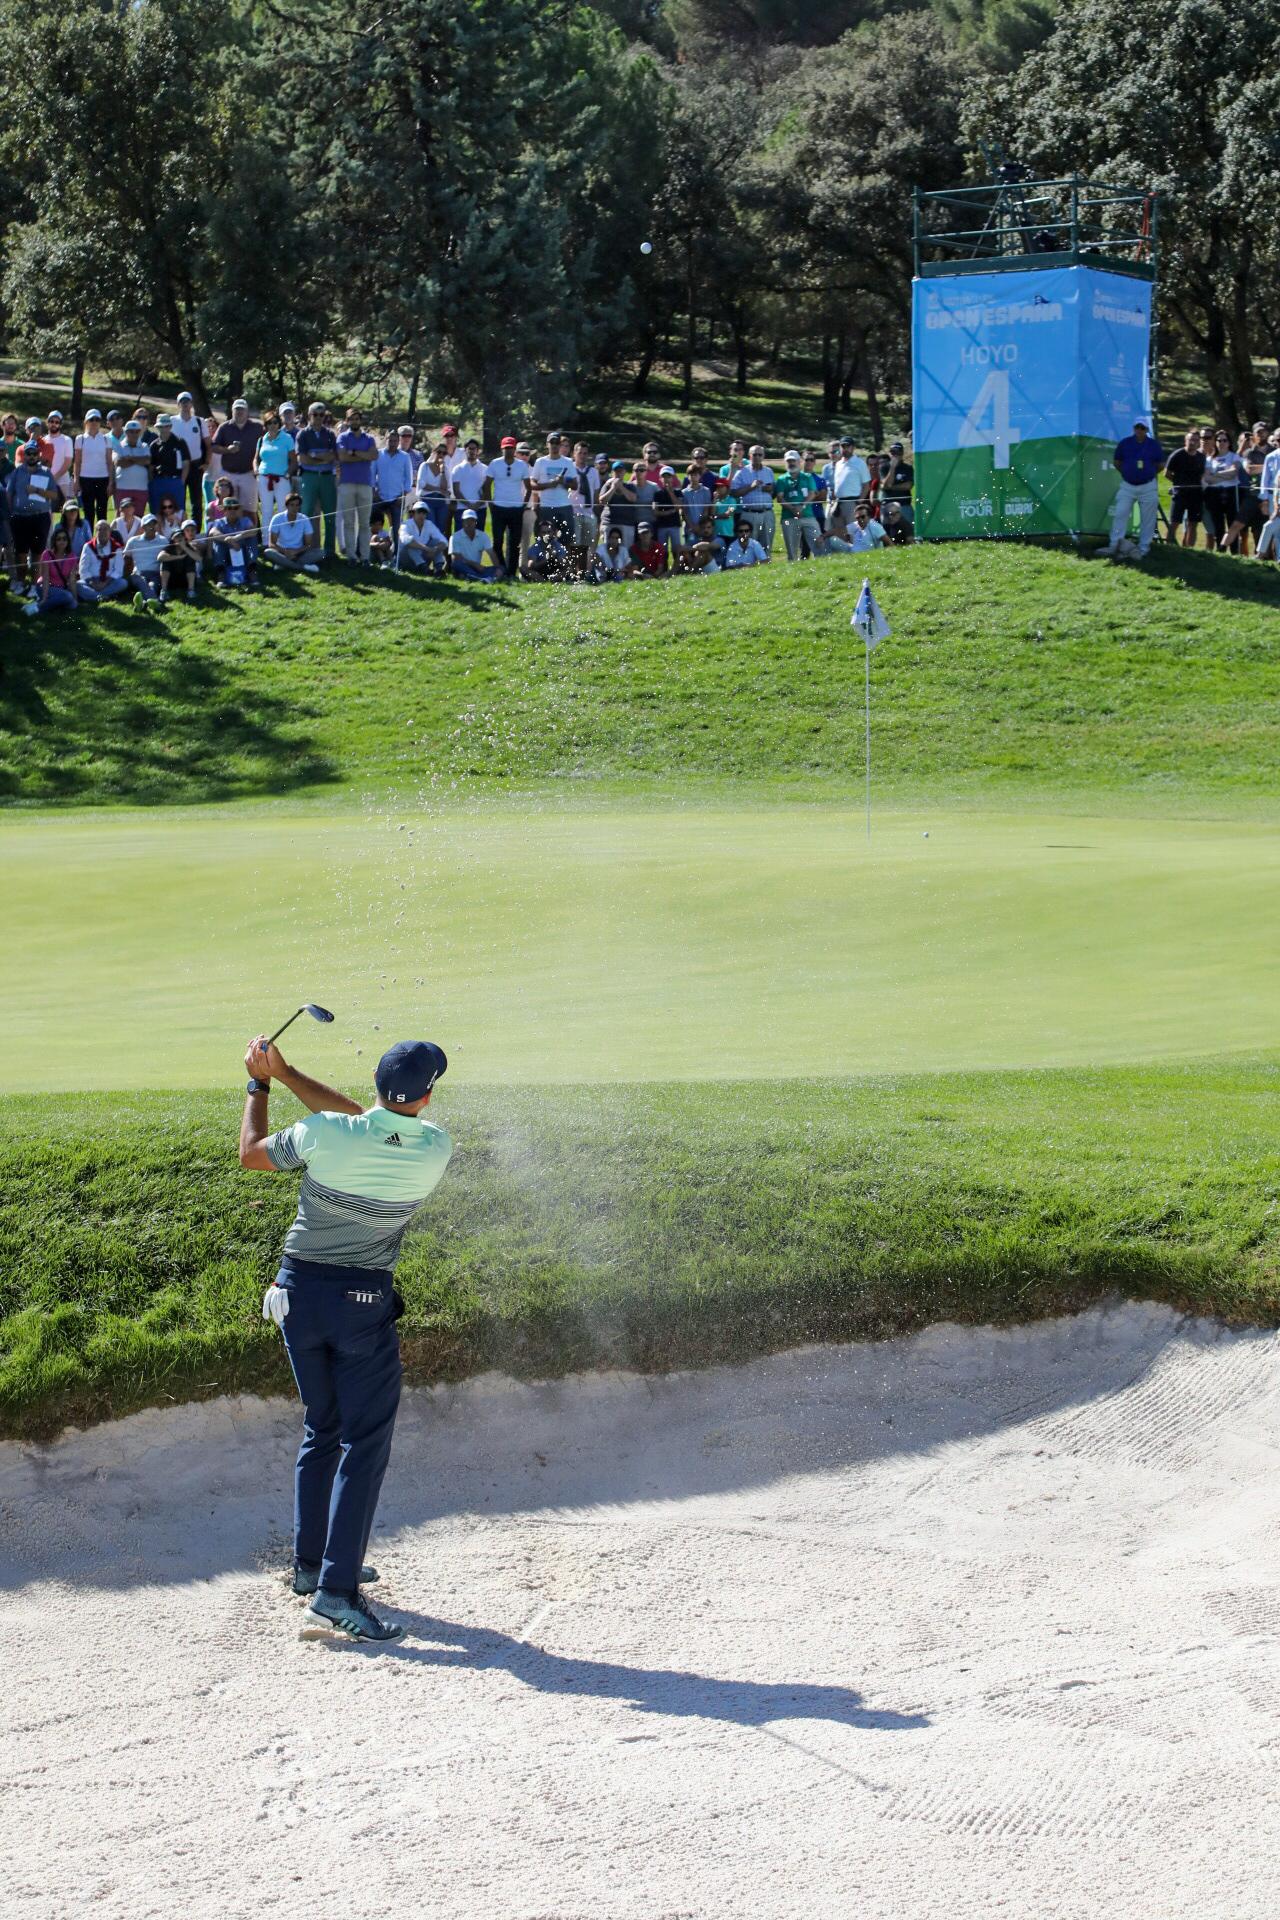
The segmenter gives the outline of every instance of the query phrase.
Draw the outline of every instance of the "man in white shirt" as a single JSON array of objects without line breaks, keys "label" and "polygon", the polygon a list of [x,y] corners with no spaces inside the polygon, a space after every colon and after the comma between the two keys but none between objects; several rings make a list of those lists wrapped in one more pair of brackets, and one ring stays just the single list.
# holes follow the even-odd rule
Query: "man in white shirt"
[{"label": "man in white shirt", "polygon": [[186,473],[185,487],[190,513],[199,531],[203,523],[204,497],[203,483],[209,452],[208,435],[203,421],[196,413],[192,394],[187,390],[178,395],[178,411],[172,418],[173,437],[179,440],[185,447],[189,464]]},{"label": "man in white shirt", "polygon": [[[871,477],[868,464],[856,451],[852,436],[844,436],[840,444],[840,457],[834,464],[832,480],[831,515],[828,520],[828,531],[847,540],[854,518],[854,509],[858,500],[867,498]],[[832,525],[832,519],[836,515],[839,520],[839,525]]]},{"label": "man in white shirt", "polygon": [[853,522],[843,539],[837,534],[829,536],[822,550],[825,555],[848,554],[876,549],[885,543],[887,537],[883,525],[871,518],[868,504],[860,501],[853,510]]},{"label": "man in white shirt", "polygon": [[501,571],[494,557],[493,543],[489,535],[478,526],[478,517],[475,509],[469,506],[462,509],[460,526],[451,536],[449,542],[450,567],[453,574],[460,578],[475,581],[495,581],[501,577]]},{"label": "man in white shirt", "polygon": [[729,488],[737,510],[737,517],[745,518],[756,541],[763,546],[767,557],[771,552],[775,525],[773,498],[776,481],[773,470],[764,464],[764,449],[759,445],[750,447],[747,464],[729,476]]},{"label": "man in white shirt", "polygon": [[124,593],[127,587],[124,564],[124,550],[104,519],[97,522],[93,540],[85,543],[80,556],[78,590],[80,599],[93,603]]},{"label": "man in white shirt", "polygon": [[268,538],[261,557],[284,569],[317,574],[319,570],[314,557],[316,536],[312,520],[301,512],[301,494],[295,491],[287,494],[284,510],[271,517],[268,528]]},{"label": "man in white shirt", "polygon": [[750,524],[744,517],[736,521],[734,538],[727,544],[722,563],[726,570],[768,564],[770,557],[760,542],[753,537]]},{"label": "man in white shirt", "polygon": [[52,449],[50,469],[53,486],[58,497],[52,503],[54,510],[59,510],[61,503],[74,493],[73,466],[75,449],[73,439],[63,431],[63,416],[60,410],[54,409],[48,413],[46,437]]},{"label": "man in white shirt", "polygon": [[1275,514],[1280,500],[1280,429],[1270,435],[1270,449],[1263,462],[1259,484],[1259,492],[1264,510],[1270,516]]},{"label": "man in white shirt", "polygon": [[487,467],[480,460],[480,442],[473,438],[467,441],[461,458],[451,471],[452,521],[454,532],[461,528],[465,509],[469,507],[475,510],[474,516],[478,527],[483,530],[485,517],[484,492],[489,475]]},{"label": "man in white shirt", "polygon": [[1280,504],[1273,495],[1269,504],[1271,513],[1258,534],[1255,547],[1255,558],[1262,560],[1269,559],[1274,562],[1280,562]]},{"label": "man in white shirt", "polygon": [[429,515],[425,503],[418,498],[412,504],[399,529],[395,566],[398,571],[424,571],[429,573],[444,570],[448,549],[446,537]]},{"label": "man in white shirt", "polygon": [[529,496],[532,469],[529,463],[518,455],[515,435],[505,435],[500,442],[500,456],[487,464],[485,494],[492,506],[492,520],[496,559],[506,576],[515,579],[518,575],[524,510]]},{"label": "man in white shirt", "polygon": [[532,471],[533,482],[539,489],[539,530],[553,532],[567,547],[574,544],[575,518],[571,500],[571,486],[576,486],[576,472],[572,458],[564,451],[568,437],[552,431],[547,437],[547,454],[535,460]]}]

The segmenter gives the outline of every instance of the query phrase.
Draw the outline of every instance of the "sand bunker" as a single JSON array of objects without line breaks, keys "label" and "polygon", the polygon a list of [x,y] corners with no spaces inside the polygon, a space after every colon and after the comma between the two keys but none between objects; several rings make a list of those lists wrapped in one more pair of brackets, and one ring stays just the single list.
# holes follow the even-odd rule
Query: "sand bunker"
[{"label": "sand bunker", "polygon": [[1,1884],[9,1920],[441,1915],[453,1920],[761,1920],[846,1914],[962,1920],[1271,1920],[1280,1873],[1275,1777],[1280,1738],[1280,1338],[1185,1323],[1163,1309],[1133,1306],[1002,1334],[942,1328],[908,1341],[794,1353],[744,1368],[654,1380],[608,1374],[532,1388],[493,1378],[407,1397],[375,1542],[383,1601],[411,1635],[388,1652],[302,1642],[282,1575],[296,1407],[229,1400],[141,1416],[41,1449],[0,1448]]}]

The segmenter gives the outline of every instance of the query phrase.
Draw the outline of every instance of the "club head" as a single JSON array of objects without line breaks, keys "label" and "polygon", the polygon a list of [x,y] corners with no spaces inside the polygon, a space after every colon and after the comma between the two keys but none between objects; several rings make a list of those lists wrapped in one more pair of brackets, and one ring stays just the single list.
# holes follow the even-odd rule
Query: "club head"
[{"label": "club head", "polygon": [[317,1021],[323,1023],[332,1023],[335,1018],[333,1013],[314,1003],[307,1003],[304,1010]]}]

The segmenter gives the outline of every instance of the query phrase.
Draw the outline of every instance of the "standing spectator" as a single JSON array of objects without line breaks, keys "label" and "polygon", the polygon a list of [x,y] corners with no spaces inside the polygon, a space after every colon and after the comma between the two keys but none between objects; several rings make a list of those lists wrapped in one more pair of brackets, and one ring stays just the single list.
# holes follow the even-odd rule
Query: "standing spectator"
[{"label": "standing spectator", "polygon": [[1103,552],[1112,557],[1117,555],[1127,532],[1134,505],[1139,509],[1138,558],[1146,558],[1155,534],[1158,506],[1158,479],[1167,457],[1159,442],[1150,435],[1145,421],[1136,421],[1132,434],[1119,441],[1115,449],[1113,463],[1120,476],[1111,522],[1110,542]]},{"label": "standing spectator", "polygon": [[337,438],[331,427],[325,423],[325,409],[322,402],[312,402],[308,409],[308,425],[298,434],[296,446],[302,511],[315,527],[323,526],[323,554],[326,561],[334,558],[337,498],[336,466]]},{"label": "standing spectator", "polygon": [[185,502],[186,478],[189,463],[185,443],[174,435],[172,415],[160,414],[157,423],[159,433],[150,450],[151,464],[150,505],[158,514],[166,502],[180,512]]},{"label": "standing spectator", "polygon": [[760,542],[753,536],[750,522],[744,517],[740,517],[735,526],[734,539],[726,546],[723,565],[728,569],[768,564],[770,557]]},{"label": "standing spectator", "polygon": [[539,491],[539,520],[541,530],[552,529],[563,544],[570,545],[574,542],[574,516],[570,495],[570,483],[574,476],[573,462],[565,451],[566,437],[553,431],[546,438],[547,452],[533,463],[533,479]]},{"label": "standing spectator", "polygon": [[518,457],[515,436],[507,435],[500,440],[500,456],[487,464],[486,494],[492,505],[493,533],[497,562],[508,577],[515,579],[519,571],[523,514],[530,490],[531,468],[528,462]]},{"label": "standing spectator", "polygon": [[592,462],[589,449],[584,442],[574,442],[572,451],[573,477],[570,484],[571,504],[574,515],[574,544],[585,571],[588,556],[594,553],[597,540],[596,495],[601,483],[601,478]]},{"label": "standing spectator", "polygon": [[245,511],[239,493],[234,491],[227,496],[223,515],[211,523],[209,535],[210,570],[220,577],[224,588],[254,589],[258,586],[257,565],[260,547],[257,525]]},{"label": "standing spectator", "polygon": [[685,546],[692,543],[705,514],[712,506],[714,495],[701,462],[695,457],[691,462],[685,477],[685,483],[680,492],[685,524]]},{"label": "standing spectator", "polygon": [[1280,487],[1280,429],[1270,435],[1270,448],[1264,460],[1260,484],[1260,493],[1265,513],[1268,519],[1275,514]]},{"label": "standing spectator", "polygon": [[344,428],[337,438],[338,483],[337,499],[341,546],[348,561],[355,560],[360,564],[368,564],[370,559],[370,517],[373,493],[373,464],[378,450],[373,436],[364,431],[362,415],[358,409],[348,409]]},{"label": "standing spectator", "polygon": [[1198,529],[1204,514],[1204,481],[1206,461],[1198,430],[1192,429],[1185,434],[1183,447],[1171,453],[1165,465],[1165,473],[1171,485],[1171,502],[1168,523],[1168,541],[1175,542],[1179,526],[1183,527],[1183,545],[1190,548],[1196,545]]},{"label": "standing spectator", "polygon": [[272,521],[284,508],[285,500],[294,487],[291,476],[295,455],[295,439],[285,428],[277,413],[269,411],[264,414],[262,435],[255,452],[253,464],[257,481],[259,518],[263,536],[264,556],[268,545],[268,531]]},{"label": "standing spectator", "polygon": [[[459,430],[453,423],[445,423],[441,428],[439,437],[444,464],[446,479],[451,480],[454,468],[464,456],[459,448]],[[447,521],[441,530],[447,534],[449,530]]]},{"label": "standing spectator", "polygon": [[24,591],[35,591],[41,557],[50,544],[52,483],[49,467],[42,455],[39,440],[31,439],[19,449],[17,464],[4,483],[7,491],[14,562],[14,577]]},{"label": "standing spectator", "polygon": [[870,467],[857,452],[855,442],[851,436],[843,436],[840,442],[839,458],[834,462],[831,491],[831,511],[828,516],[828,531],[846,539],[854,520],[854,510],[859,501],[868,499],[871,482]]},{"label": "standing spectator", "polygon": [[48,467],[52,478],[53,448],[51,439],[48,437],[44,421],[33,415],[26,421],[26,440],[30,441],[33,437],[37,442],[43,464]]},{"label": "standing spectator", "polygon": [[531,474],[535,457],[531,444],[522,440],[517,447],[517,455],[530,464],[530,483],[521,525],[520,565],[522,572],[535,536],[538,523],[539,489]]},{"label": "standing spectator", "polygon": [[450,481],[447,444],[440,442],[435,445],[430,453],[419,466],[416,478],[416,497],[424,501],[429,516],[447,542],[450,519]]},{"label": "standing spectator", "polygon": [[289,400],[283,400],[277,408],[282,427],[294,440],[296,445],[297,434],[300,429],[300,422],[295,404]]},{"label": "standing spectator", "polygon": [[100,410],[92,408],[85,414],[84,431],[75,438],[73,454],[72,489],[82,500],[86,513],[93,524],[107,513],[113,465],[112,450],[106,434],[103,430]]},{"label": "standing spectator", "polygon": [[1268,516],[1262,497],[1262,478],[1269,447],[1269,430],[1266,422],[1256,422],[1250,435],[1241,435],[1239,450],[1245,476],[1238,503],[1238,524],[1229,531],[1227,543],[1235,551],[1246,551],[1249,534],[1256,540]]},{"label": "standing spectator", "polygon": [[415,497],[400,528],[395,563],[397,570],[433,572],[444,570],[447,558],[448,543],[444,534],[428,512],[425,501]]},{"label": "standing spectator", "polygon": [[167,535],[161,530],[157,514],[149,510],[142,518],[140,530],[124,545],[124,570],[126,579],[134,590],[137,603],[145,605],[157,600],[160,590],[160,555],[167,543]]},{"label": "standing spectator", "polygon": [[200,530],[205,502],[204,482],[209,450],[205,424],[195,412],[193,396],[186,390],[178,395],[178,414],[173,417],[173,434],[183,445],[187,456],[186,493],[190,512]]},{"label": "standing spectator", "polygon": [[50,452],[51,490],[51,510],[60,511],[61,505],[74,492],[74,441],[64,430],[62,411],[52,408],[47,417],[47,438]]},{"label": "standing spectator", "polygon": [[728,460],[719,468],[720,478],[725,481],[727,488],[731,488],[734,476],[747,462],[746,443],[739,439],[734,439],[730,444]]},{"label": "standing spectator", "polygon": [[78,563],[82,548],[90,536],[91,527],[96,523],[96,519],[86,523],[79,503],[74,497],[64,505],[60,519],[60,525],[67,535],[72,558]]},{"label": "standing spectator", "polygon": [[480,442],[473,438],[467,441],[461,458],[452,467],[450,486],[452,501],[452,523],[454,531],[460,531],[467,506],[473,509],[477,528],[483,530],[485,517],[484,501],[488,470],[480,460]]},{"label": "standing spectator", "polygon": [[894,502],[899,509],[900,518],[909,527],[914,527],[914,515],[912,501],[914,482],[914,466],[906,459],[903,443],[898,439],[890,444],[887,460],[882,466],[881,503]]},{"label": "standing spectator", "polygon": [[301,571],[315,575],[319,570],[314,558],[316,535],[311,520],[301,512],[301,494],[292,489],[287,495],[282,509],[272,516],[262,557],[286,570]]},{"label": "standing spectator", "polygon": [[1245,481],[1243,462],[1232,449],[1229,434],[1224,430],[1218,430],[1207,456],[1204,473],[1205,503],[1213,531],[1214,544],[1225,548],[1228,544],[1228,531],[1238,524],[1240,490]]},{"label": "standing spectator", "polygon": [[77,589],[79,598],[92,605],[124,593],[127,589],[123,546],[103,518],[96,525],[93,539],[87,542],[81,552]]},{"label": "standing spectator", "polygon": [[476,510],[469,506],[462,509],[460,525],[451,536],[449,542],[450,567],[454,576],[473,581],[495,581],[502,577],[494,556],[493,543],[489,535],[479,527]]},{"label": "standing spectator", "polygon": [[401,437],[405,429],[390,429],[386,431],[384,448],[378,455],[374,472],[375,499],[382,506],[389,528],[393,551],[398,538],[405,498],[411,491],[414,477],[412,457],[402,447]]},{"label": "standing spectator", "polygon": [[41,552],[35,597],[23,608],[26,615],[34,616],[60,609],[74,609],[77,603],[75,589],[77,566],[65,528],[59,526],[52,529],[49,546]]},{"label": "standing spectator", "polygon": [[134,418],[125,424],[122,446],[114,456],[113,467],[114,495],[118,512],[127,498],[139,515],[150,505],[151,449],[141,441],[141,424]]},{"label": "standing spectator", "polygon": [[606,538],[610,531],[617,530],[629,555],[633,543],[640,512],[635,485],[628,479],[626,463],[620,460],[614,460],[609,478],[603,485],[598,496],[600,505],[600,534]]},{"label": "standing spectator", "polygon": [[662,468],[659,443],[650,439],[644,446],[641,477],[656,486],[660,485]]},{"label": "standing spectator", "polygon": [[132,418],[137,420],[143,442],[149,446],[153,445],[158,436],[151,426],[151,413],[147,406],[141,404],[136,408]]},{"label": "standing spectator", "polygon": [[776,497],[781,503],[782,533],[788,560],[793,562],[812,556],[818,549],[822,533],[811,507],[817,492],[817,483],[812,474],[804,471],[800,451],[792,448],[784,455],[784,473],[776,482]]},{"label": "standing spectator", "polygon": [[682,544],[682,531],[683,513],[675,469],[669,465],[663,465],[660,470],[653,501],[654,518],[653,522],[655,537],[673,561],[679,554]]},{"label": "standing spectator", "polygon": [[631,550],[630,559],[634,577],[638,579],[662,577],[667,571],[667,549],[661,541],[657,539],[654,524],[647,520],[641,520],[637,527],[636,538]]},{"label": "standing spectator", "polygon": [[231,419],[219,426],[211,442],[221,461],[221,477],[228,479],[236,496],[249,514],[253,515],[257,509],[257,482],[254,470],[255,458],[263,430],[262,422],[251,417],[247,401],[241,397],[233,402]]},{"label": "standing spectator", "polygon": [[16,456],[18,449],[23,443],[16,415],[11,412],[0,417],[0,481],[17,465]]},{"label": "standing spectator", "polygon": [[730,477],[730,490],[736,501],[739,517],[747,520],[753,535],[769,554],[772,548],[775,522],[773,500],[776,482],[773,470],[764,464],[764,448],[758,445],[750,447],[747,464]]}]

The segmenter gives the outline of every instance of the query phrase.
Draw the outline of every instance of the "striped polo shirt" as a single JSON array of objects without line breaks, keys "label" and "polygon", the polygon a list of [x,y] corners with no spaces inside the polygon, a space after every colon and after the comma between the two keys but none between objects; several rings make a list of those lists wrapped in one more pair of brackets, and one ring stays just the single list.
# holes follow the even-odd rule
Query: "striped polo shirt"
[{"label": "striped polo shirt", "polygon": [[284,1257],[327,1265],[394,1270],[411,1217],[440,1181],[453,1150],[449,1133],[422,1116],[405,1116],[377,1106],[357,1116],[325,1112],[311,1114],[271,1136],[264,1144],[273,1165],[280,1171],[303,1170],[297,1214],[285,1242]]}]

